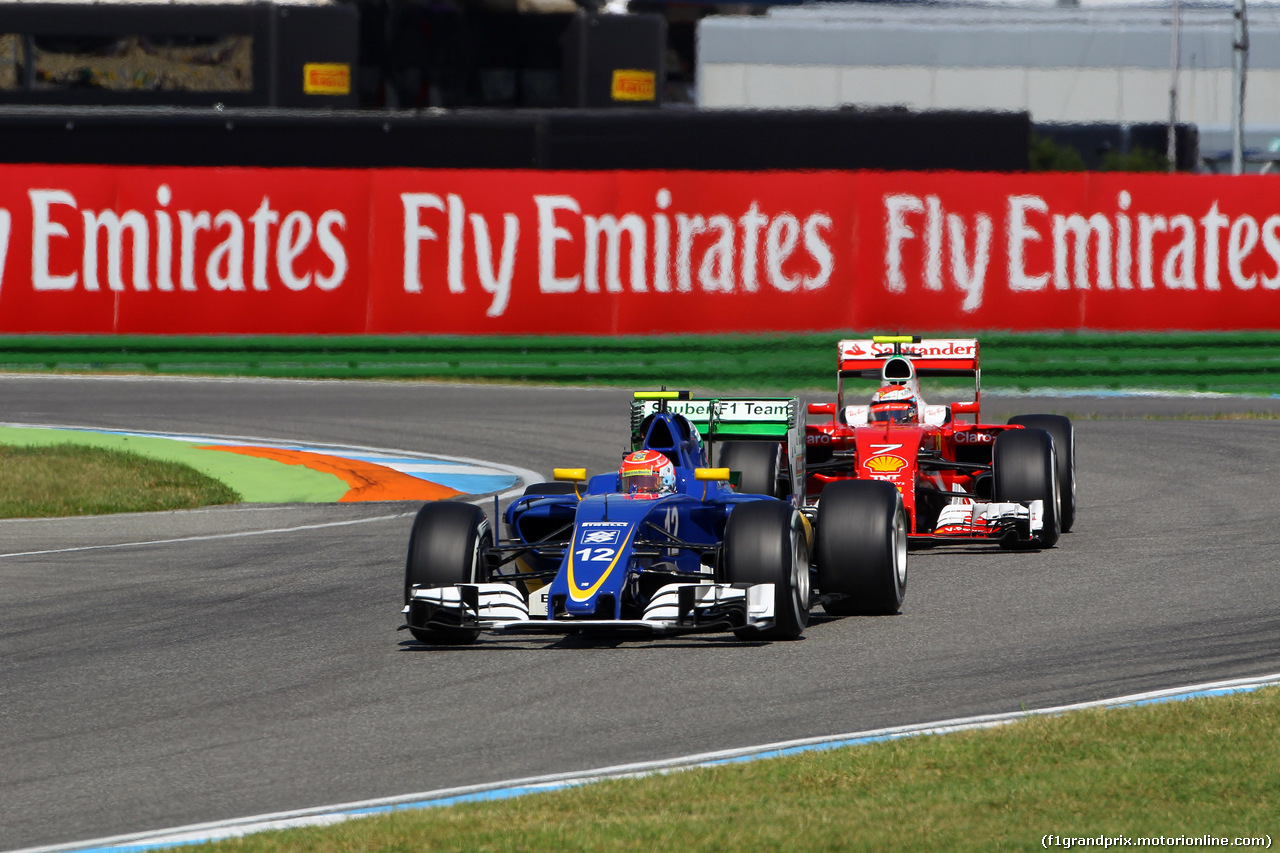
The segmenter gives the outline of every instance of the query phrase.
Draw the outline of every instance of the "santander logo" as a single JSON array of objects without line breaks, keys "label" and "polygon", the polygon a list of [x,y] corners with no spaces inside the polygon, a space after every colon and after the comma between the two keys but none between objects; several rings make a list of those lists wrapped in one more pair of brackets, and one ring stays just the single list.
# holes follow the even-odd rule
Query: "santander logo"
[{"label": "santander logo", "polygon": [[[950,341],[926,342],[919,344],[907,344],[902,346],[903,352],[912,355],[924,357],[973,357],[975,349],[974,341]],[[876,354],[883,356],[893,354],[893,345],[878,345]]]},{"label": "santander logo", "polygon": [[[958,359],[969,360],[975,358],[977,353],[977,341],[973,339],[930,339],[915,343],[899,344],[901,354],[917,358]],[[895,344],[879,343],[868,340],[846,340],[840,342],[840,356],[842,361],[878,361],[895,354]]]}]

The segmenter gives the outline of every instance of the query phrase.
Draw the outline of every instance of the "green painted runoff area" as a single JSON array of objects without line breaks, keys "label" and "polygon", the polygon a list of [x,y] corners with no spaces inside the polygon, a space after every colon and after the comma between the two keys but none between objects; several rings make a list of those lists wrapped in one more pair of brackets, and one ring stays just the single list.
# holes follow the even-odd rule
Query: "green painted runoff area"
[{"label": "green painted runoff area", "polygon": [[198,444],[168,439],[77,430],[0,427],[0,445],[19,446],[45,446],[71,444],[130,451],[151,458],[181,463],[224,483],[239,493],[246,503],[337,502],[350,488],[341,478],[298,465],[293,465],[231,452],[202,449]]},{"label": "green painted runoff area", "polygon": [[[0,371],[110,372],[314,378],[439,379],[461,381],[529,382],[715,388],[832,389],[838,339],[870,337],[872,331],[811,334],[592,337],[575,336],[0,336]],[[928,337],[979,337],[985,390],[1154,390],[1215,391],[1269,395],[1280,393],[1280,332],[1208,333],[1025,333],[957,331],[924,335]],[[913,330],[879,329],[873,333],[909,333]]]}]

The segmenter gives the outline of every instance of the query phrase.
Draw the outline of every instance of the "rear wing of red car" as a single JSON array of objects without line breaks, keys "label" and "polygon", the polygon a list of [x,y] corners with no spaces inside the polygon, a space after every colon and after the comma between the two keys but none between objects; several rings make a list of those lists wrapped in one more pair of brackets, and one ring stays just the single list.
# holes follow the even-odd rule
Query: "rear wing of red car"
[{"label": "rear wing of red car", "polygon": [[869,370],[877,374],[885,362],[893,356],[906,356],[912,361],[918,376],[952,376],[976,374],[979,369],[979,344],[977,339],[926,339],[910,336],[877,336],[864,340],[841,340],[838,345],[839,371],[856,371],[863,373]]},{"label": "rear wing of red car", "polygon": [[876,379],[880,377],[886,364],[894,359],[905,359],[909,361],[916,377],[972,377],[974,382],[974,397],[972,403],[972,413],[977,414],[980,401],[980,365],[979,344],[976,338],[947,338],[927,339],[916,336],[896,335],[844,340],[838,342],[838,361],[839,397],[843,400],[843,379],[850,378]]}]

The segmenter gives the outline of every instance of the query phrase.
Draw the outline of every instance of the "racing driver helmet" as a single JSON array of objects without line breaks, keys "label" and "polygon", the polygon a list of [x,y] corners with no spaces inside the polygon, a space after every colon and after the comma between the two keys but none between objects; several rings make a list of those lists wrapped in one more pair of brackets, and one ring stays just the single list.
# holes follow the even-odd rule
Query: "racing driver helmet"
[{"label": "racing driver helmet", "polygon": [[655,498],[675,491],[675,477],[674,466],[667,456],[655,450],[640,450],[625,456],[619,472],[619,485],[622,493],[643,498]]},{"label": "racing driver helmet", "polygon": [[873,423],[915,424],[919,422],[918,403],[912,389],[903,385],[888,385],[878,390],[872,398],[868,419]]}]

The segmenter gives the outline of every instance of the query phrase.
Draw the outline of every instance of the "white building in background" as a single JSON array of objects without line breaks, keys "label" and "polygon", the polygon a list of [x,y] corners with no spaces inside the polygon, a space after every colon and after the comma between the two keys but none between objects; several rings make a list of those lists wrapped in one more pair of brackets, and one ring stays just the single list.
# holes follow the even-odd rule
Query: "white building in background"
[{"label": "white building in background", "polygon": [[[697,97],[702,108],[818,108],[903,106],[914,110],[943,109],[1027,111],[1035,123],[1141,123],[1169,121],[1173,71],[1173,8],[1170,4],[1057,6],[1042,5],[854,3],[772,8],[766,16],[713,16],[699,22]],[[1228,148],[1232,113],[1233,16],[1230,1],[1209,6],[1183,3],[1180,10],[1177,88],[1178,121],[1199,126],[1202,155]],[[1265,152],[1280,130],[1280,4],[1251,2],[1248,11],[1248,62],[1245,109],[1246,146]]]}]

